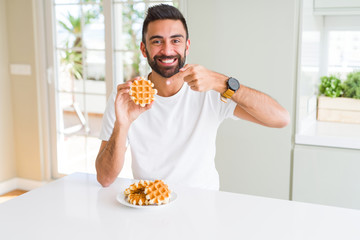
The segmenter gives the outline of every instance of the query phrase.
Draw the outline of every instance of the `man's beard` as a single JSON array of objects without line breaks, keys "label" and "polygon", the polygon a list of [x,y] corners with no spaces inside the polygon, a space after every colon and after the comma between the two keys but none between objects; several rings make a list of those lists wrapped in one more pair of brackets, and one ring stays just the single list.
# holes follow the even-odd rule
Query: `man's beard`
[{"label": "man's beard", "polygon": [[[162,55],[157,55],[152,59],[148,56],[150,56],[146,48],[147,60],[148,62],[153,71],[154,71],[160,75],[165,78],[169,78],[178,73],[181,68],[185,65],[186,57],[186,53],[184,50],[184,57],[182,58],[180,54],[170,56]],[[158,59],[175,59],[173,58],[177,58],[177,65],[173,66],[166,67],[158,65]]]}]

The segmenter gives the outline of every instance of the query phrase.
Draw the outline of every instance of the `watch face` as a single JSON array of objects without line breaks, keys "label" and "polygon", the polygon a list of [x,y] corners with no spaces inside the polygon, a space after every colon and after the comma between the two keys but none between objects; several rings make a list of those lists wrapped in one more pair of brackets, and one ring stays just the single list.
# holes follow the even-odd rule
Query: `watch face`
[{"label": "watch face", "polygon": [[228,83],[229,88],[234,91],[237,91],[239,89],[240,85],[238,81],[239,80],[237,80],[233,78],[229,78]]}]

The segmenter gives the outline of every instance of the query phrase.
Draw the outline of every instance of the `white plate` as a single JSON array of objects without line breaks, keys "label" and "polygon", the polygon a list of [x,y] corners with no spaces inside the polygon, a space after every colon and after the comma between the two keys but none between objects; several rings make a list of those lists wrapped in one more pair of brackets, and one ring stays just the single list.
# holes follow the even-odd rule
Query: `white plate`
[{"label": "white plate", "polygon": [[171,204],[177,199],[177,195],[175,192],[171,192],[171,194],[169,202],[170,203],[158,205],[144,205],[142,206],[130,204],[125,198],[125,196],[123,192],[121,192],[116,196],[117,201],[126,206],[134,208],[149,209],[154,209],[158,208],[165,207]]}]

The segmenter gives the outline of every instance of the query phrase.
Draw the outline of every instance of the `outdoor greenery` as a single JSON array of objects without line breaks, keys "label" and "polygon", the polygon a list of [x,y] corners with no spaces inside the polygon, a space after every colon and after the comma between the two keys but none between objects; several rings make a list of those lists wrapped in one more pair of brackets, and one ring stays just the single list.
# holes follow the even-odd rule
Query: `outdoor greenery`
[{"label": "outdoor greenery", "polygon": [[[82,50],[83,45],[82,32],[86,25],[90,24],[97,19],[99,15],[103,14],[103,9],[100,5],[100,8],[95,8],[83,12],[84,22],[82,23],[81,16],[74,16],[68,12],[65,21],[58,20],[59,26],[66,31],[69,35],[75,38],[69,38],[64,44],[66,49],[60,59],[60,63],[65,67],[71,78],[76,79],[83,79],[83,68],[84,54]],[[122,17],[123,25],[123,34],[128,35],[123,39],[126,39],[125,44],[126,50],[133,54],[124,59],[124,79],[126,80],[140,75],[140,68],[141,54],[139,50],[139,36],[141,36],[141,28],[136,29],[135,27],[136,23],[142,22],[144,11],[136,8],[134,3],[129,4],[124,4]],[[75,39],[74,41],[69,39]],[[88,0],[84,2],[90,1]]]},{"label": "outdoor greenery", "polygon": [[123,32],[129,35],[129,39],[126,43],[126,50],[135,50],[131,60],[130,61],[130,64],[125,64],[124,69],[124,79],[127,80],[135,77],[140,75],[140,56],[141,58],[137,36],[139,36],[141,29],[135,29],[133,24],[140,20],[138,19],[143,19],[144,13],[143,11],[140,11],[135,8],[134,4],[124,4],[123,19]]},{"label": "outdoor greenery", "polygon": [[66,49],[63,56],[60,58],[60,62],[65,68],[68,72],[71,78],[76,79],[83,79],[83,54],[82,49],[83,45],[82,32],[84,27],[89,24],[99,16],[102,12],[102,8],[95,9],[89,10],[84,12],[84,22],[82,25],[81,15],[77,17],[71,15],[68,11],[66,21],[59,20],[58,23],[63,29],[67,31],[69,35],[74,37],[76,39],[72,42],[70,42],[70,37],[65,43],[65,47]]}]

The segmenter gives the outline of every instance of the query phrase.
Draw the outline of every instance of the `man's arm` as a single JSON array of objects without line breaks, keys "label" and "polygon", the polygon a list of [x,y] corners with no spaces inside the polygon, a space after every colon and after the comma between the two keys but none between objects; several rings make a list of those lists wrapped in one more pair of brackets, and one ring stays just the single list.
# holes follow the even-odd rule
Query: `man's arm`
[{"label": "man's arm", "polygon": [[231,99],[237,103],[234,113],[234,115],[240,118],[260,124],[268,127],[281,128],[287,126],[290,121],[290,117],[288,111],[272,98],[265,94],[254,89],[241,85],[240,89],[233,95]]},{"label": "man's arm", "polygon": [[116,178],[122,169],[124,162],[125,155],[126,149],[126,140],[128,128],[124,127],[122,128],[115,123],[114,129],[109,141],[102,141],[98,155],[96,161],[97,181],[104,187],[106,187],[113,183]]},{"label": "man's arm", "polygon": [[[271,97],[257,90],[241,85],[239,90],[232,96],[232,100],[237,103],[234,113],[234,115],[240,118],[269,127],[274,127],[278,128],[285,127],[290,121],[290,117],[288,111],[284,108]],[[222,74],[211,71],[200,65],[191,65],[189,64],[181,69],[180,76],[184,78],[184,81],[188,83],[192,90],[199,91],[215,90],[221,94],[227,90],[226,83],[229,77]]]},{"label": "man's arm", "polygon": [[131,99],[129,93],[131,82],[140,78],[136,78],[123,84],[117,85],[117,94],[115,100],[115,115],[116,119],[114,125],[113,131],[109,141],[102,141],[96,161],[97,180],[102,186],[106,187],[113,183],[123,167],[126,149],[126,142],[128,131],[133,121],[142,113],[151,108],[152,104],[149,104],[144,107],[135,104]]}]

